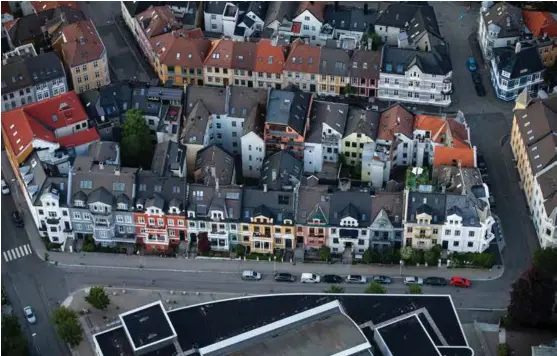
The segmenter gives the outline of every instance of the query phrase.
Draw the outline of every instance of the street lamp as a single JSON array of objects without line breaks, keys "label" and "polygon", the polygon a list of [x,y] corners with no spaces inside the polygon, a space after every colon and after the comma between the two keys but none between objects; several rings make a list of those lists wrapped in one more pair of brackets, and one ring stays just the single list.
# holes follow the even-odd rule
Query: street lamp
[{"label": "street lamp", "polygon": [[276,273],[276,256],[277,258],[276,254],[274,257],[273,255],[273,261],[274,259],[273,266],[273,271],[275,275]]},{"label": "street lamp", "polygon": [[404,260],[401,259],[399,262],[400,264],[400,276],[402,276],[402,269],[404,265]]}]

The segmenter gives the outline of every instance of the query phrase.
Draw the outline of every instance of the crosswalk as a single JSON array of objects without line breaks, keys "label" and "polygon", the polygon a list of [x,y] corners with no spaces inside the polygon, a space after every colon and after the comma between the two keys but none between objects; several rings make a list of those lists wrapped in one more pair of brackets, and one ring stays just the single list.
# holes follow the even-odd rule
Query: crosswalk
[{"label": "crosswalk", "polygon": [[10,262],[10,261],[24,257],[33,253],[29,244],[28,244],[25,245],[16,247],[9,250],[3,252],[3,255],[6,262]]}]

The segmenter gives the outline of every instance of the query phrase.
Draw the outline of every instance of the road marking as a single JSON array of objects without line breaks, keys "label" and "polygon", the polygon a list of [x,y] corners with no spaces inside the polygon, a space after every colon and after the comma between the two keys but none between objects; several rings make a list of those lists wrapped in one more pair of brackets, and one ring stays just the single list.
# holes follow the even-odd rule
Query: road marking
[{"label": "road marking", "polygon": [[30,247],[29,244],[28,244],[24,246],[25,250],[29,252],[27,253],[30,254],[32,253],[32,251]]},{"label": "road marking", "polygon": [[25,244],[27,245],[18,246],[9,250],[3,252],[4,258],[7,262],[27,256],[32,254],[32,250],[29,244]]},{"label": "road marking", "polygon": [[24,250],[20,245],[18,248],[17,246],[17,250],[21,253],[21,255],[23,258],[26,254]]},{"label": "road marking", "polygon": [[10,259],[8,257],[7,252],[3,252],[4,257],[7,263],[8,262],[9,262]]},{"label": "road marking", "polygon": [[13,260],[15,257],[15,255],[13,255],[11,250],[9,250],[7,251],[9,258],[10,256],[10,260]]},{"label": "road marking", "polygon": [[16,249],[18,248],[14,248],[13,250],[12,248],[12,253],[18,257],[15,258],[19,258],[21,257],[18,250]]}]

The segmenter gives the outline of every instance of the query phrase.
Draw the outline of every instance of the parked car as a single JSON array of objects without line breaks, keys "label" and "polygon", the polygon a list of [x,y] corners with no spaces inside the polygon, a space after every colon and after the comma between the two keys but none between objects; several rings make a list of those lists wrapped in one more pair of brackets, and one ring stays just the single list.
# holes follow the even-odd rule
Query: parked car
[{"label": "parked car", "polygon": [[18,227],[23,227],[24,225],[24,223],[20,213],[17,211],[13,211],[12,213],[12,217],[14,224]]},{"label": "parked car", "polygon": [[466,288],[470,287],[471,283],[472,282],[468,279],[461,277],[452,277],[449,283],[450,285],[455,287]]},{"label": "parked car", "polygon": [[320,276],[317,275],[312,273],[302,273],[300,281],[303,283],[319,283],[321,280]]},{"label": "parked car", "polygon": [[473,57],[469,57],[471,58],[468,58],[467,63],[468,68],[471,72],[475,72],[477,69],[477,67],[475,59]]},{"label": "parked car", "polygon": [[36,323],[36,318],[30,306],[26,306],[24,309],[24,313],[27,320],[30,324],[32,324]]},{"label": "parked car", "polygon": [[390,277],[382,275],[375,275],[377,276],[373,276],[372,280],[381,284],[390,284],[392,283],[392,279]]},{"label": "parked car", "polygon": [[482,83],[478,83],[476,84],[475,85],[475,89],[478,96],[483,97],[486,95],[486,91],[484,85]]},{"label": "parked car", "polygon": [[439,277],[428,277],[424,279],[423,283],[427,285],[438,286],[445,286],[447,285],[447,281],[445,278]]},{"label": "parked car", "polygon": [[423,285],[423,279],[418,277],[412,276],[408,277],[405,277],[404,282],[405,285],[410,285],[414,284],[419,285]]},{"label": "parked car", "polygon": [[1,191],[3,195],[6,195],[10,193],[10,191],[9,187],[3,178],[2,180],[1,178]]},{"label": "parked car", "polygon": [[471,73],[472,79],[474,84],[482,84],[482,82],[481,75],[477,72],[473,72]]},{"label": "parked car", "polygon": [[280,282],[295,282],[295,276],[289,273],[276,273],[274,277],[275,281]]},{"label": "parked car", "polygon": [[343,282],[344,281],[342,277],[337,275],[324,275],[323,277],[322,275],[321,281],[324,283],[335,284],[339,284]]},{"label": "parked car", "polygon": [[363,276],[359,275],[349,275],[348,277],[347,275],[346,282],[348,283],[363,284],[367,283],[367,278]]},{"label": "parked car", "polygon": [[246,270],[242,272],[242,280],[249,281],[255,281],[263,279],[261,273],[256,272],[252,270]]}]

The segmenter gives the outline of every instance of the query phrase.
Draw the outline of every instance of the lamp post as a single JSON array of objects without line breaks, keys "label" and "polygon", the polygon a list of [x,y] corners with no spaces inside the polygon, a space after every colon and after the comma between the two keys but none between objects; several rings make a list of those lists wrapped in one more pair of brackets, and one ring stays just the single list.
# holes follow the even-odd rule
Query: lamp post
[{"label": "lamp post", "polygon": [[273,258],[274,262],[273,263],[273,274],[276,274],[276,257],[278,256],[274,255]]},{"label": "lamp post", "polygon": [[400,266],[400,276],[402,276],[402,269],[404,265],[404,260],[401,259],[399,262]]}]

